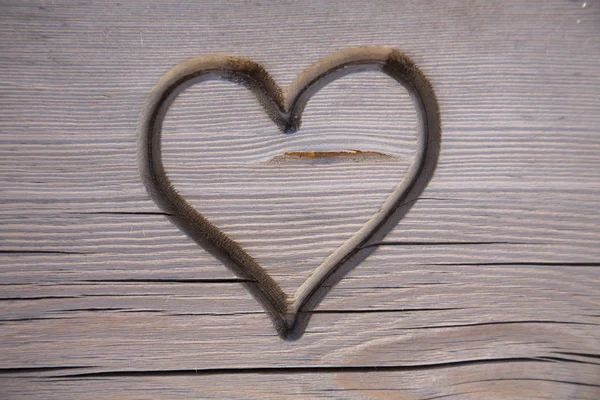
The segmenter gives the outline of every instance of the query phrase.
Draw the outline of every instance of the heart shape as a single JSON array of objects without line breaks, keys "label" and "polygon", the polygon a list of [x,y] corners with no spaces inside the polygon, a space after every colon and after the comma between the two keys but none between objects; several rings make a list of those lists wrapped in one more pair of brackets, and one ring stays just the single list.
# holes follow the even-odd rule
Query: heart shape
[{"label": "heart shape", "polygon": [[[364,46],[345,50],[322,59],[298,76],[285,94],[262,66],[248,59],[217,55],[196,57],[180,63],[162,76],[150,92],[142,109],[138,126],[138,157],[141,176],[150,196],[176,226],[217,258],[235,274],[244,280],[243,285],[259,301],[270,316],[277,331],[282,338],[292,340],[299,338],[308,324],[312,312],[332,287],[352,269],[372,253],[377,246],[370,245],[383,239],[409,210],[432,178],[439,155],[441,136],[441,124],[438,104],[433,88],[425,76],[406,54],[394,49],[380,46]],[[161,143],[162,122],[171,104],[180,93],[195,83],[215,79],[230,81],[245,86],[256,96],[267,114],[283,133],[294,133],[299,129],[302,111],[310,98],[319,90],[332,81],[348,74],[368,70],[382,71],[406,88],[417,110],[419,132],[415,157],[403,179],[367,223],[330,255],[299,288],[293,297],[288,297],[274,280],[242,247],[199,213],[178,193],[169,180],[162,162]]]}]

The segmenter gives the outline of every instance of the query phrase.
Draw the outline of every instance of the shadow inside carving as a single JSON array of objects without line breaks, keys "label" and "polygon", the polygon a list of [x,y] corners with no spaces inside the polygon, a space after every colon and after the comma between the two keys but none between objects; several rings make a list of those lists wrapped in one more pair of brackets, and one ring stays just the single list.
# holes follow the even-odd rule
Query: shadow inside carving
[{"label": "shadow inside carving", "polygon": [[[292,340],[301,337],[314,310],[331,289],[350,271],[370,255],[376,249],[368,244],[381,241],[396,225],[410,209],[433,176],[439,155],[441,136],[441,126],[438,103],[432,87],[424,75],[406,55],[389,47],[365,46],[346,50],[327,57],[303,72],[289,88],[285,96],[281,89],[261,66],[248,59],[225,56],[208,56],[192,58],[174,67],[163,76],[148,95],[140,116],[138,127],[138,154],[141,177],[151,197],[174,224],[197,243],[208,251],[239,277],[247,281],[242,284],[261,304],[271,318],[278,333],[283,339]],[[169,107],[178,95],[193,84],[213,79],[230,81],[244,86],[254,94],[270,118],[284,134],[295,133],[300,127],[302,113],[307,102],[319,90],[332,81],[351,73],[370,70],[381,71],[406,88],[412,99],[417,112],[419,134],[416,155],[406,174],[375,215],[360,229],[329,256],[298,289],[294,296],[287,296],[269,274],[237,243],[192,207],[173,187],[163,166],[161,148],[162,123]]]}]

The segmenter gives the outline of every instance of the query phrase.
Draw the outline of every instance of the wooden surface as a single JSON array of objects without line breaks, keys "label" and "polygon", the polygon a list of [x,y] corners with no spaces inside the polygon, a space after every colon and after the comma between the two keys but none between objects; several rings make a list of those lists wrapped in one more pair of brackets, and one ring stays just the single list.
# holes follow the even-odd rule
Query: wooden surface
[{"label": "wooden surface", "polygon": [[[0,217],[2,222],[0,249],[0,399],[165,398],[600,399],[600,34],[600,4],[595,1],[335,2],[105,2],[3,1],[0,6]],[[137,170],[135,132],[139,110],[149,89],[168,68],[193,55],[222,53],[248,57],[264,65],[283,87],[307,67],[329,53],[361,44],[389,45],[408,53],[431,80],[440,104],[444,134],[437,174],[414,207],[371,256],[350,273],[316,309],[304,336],[296,342],[280,341],[260,306],[221,264],[172,225],[146,194]],[[339,79],[315,96],[305,111],[303,128],[295,135],[280,135],[246,89],[219,82],[198,85],[185,92],[170,109],[165,126],[165,164],[176,186],[197,208],[247,249],[291,293],[323,259],[364,224],[402,176],[414,152],[416,114],[405,91],[380,74],[366,73]],[[291,151],[339,151],[349,149],[383,152],[398,157],[394,163],[269,163],[272,158]]]}]

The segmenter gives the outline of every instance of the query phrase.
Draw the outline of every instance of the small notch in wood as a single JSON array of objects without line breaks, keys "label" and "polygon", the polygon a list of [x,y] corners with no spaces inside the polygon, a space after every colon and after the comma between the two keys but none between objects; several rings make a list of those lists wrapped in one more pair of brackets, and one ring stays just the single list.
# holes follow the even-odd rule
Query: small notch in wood
[{"label": "small notch in wood", "polygon": [[284,154],[275,156],[267,162],[273,164],[294,163],[309,163],[313,164],[346,163],[379,162],[394,162],[399,160],[399,157],[384,153],[373,151],[365,151],[351,149],[340,151],[323,151],[291,152],[285,152]]}]

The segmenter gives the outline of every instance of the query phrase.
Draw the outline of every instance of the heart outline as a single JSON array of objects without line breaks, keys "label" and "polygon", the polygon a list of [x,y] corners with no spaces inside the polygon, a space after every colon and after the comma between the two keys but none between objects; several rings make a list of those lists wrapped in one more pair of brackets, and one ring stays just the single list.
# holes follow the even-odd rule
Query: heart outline
[{"label": "heart outline", "polygon": [[[301,73],[290,86],[285,94],[262,66],[248,59],[221,55],[200,56],[189,59],[173,67],[163,75],[149,93],[140,114],[137,130],[139,171],[150,196],[176,226],[213,255],[241,279],[244,286],[259,302],[270,316],[280,337],[287,340],[295,340],[302,336],[313,311],[333,286],[339,282],[347,273],[371,254],[376,247],[368,244],[382,240],[409,210],[430,181],[437,165],[441,140],[441,120],[436,96],[427,78],[407,55],[390,47],[378,46],[363,46],[347,49],[324,58]],[[267,114],[283,133],[294,133],[300,128],[303,109],[312,96],[329,83],[351,73],[378,70],[391,77],[408,91],[417,112],[419,131],[416,154],[410,166],[400,182],[369,221],[340,246],[318,266],[291,298],[287,296],[272,277],[236,242],[209,221],[180,195],[170,182],[162,162],[161,143],[162,123],[171,104],[182,91],[199,82],[216,79],[229,81],[245,86],[256,96]]]}]

